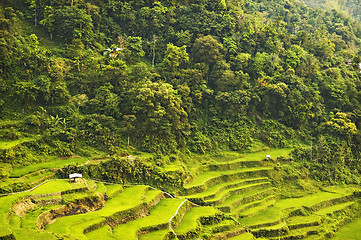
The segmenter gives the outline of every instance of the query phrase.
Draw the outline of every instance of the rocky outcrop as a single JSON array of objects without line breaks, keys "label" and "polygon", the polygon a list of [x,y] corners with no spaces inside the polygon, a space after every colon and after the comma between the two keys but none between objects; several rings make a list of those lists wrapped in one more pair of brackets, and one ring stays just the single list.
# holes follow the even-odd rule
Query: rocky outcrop
[{"label": "rocky outcrop", "polygon": [[51,210],[42,214],[37,218],[37,222],[36,225],[38,229],[45,229],[45,226],[54,222],[59,218],[72,215],[85,213],[99,210],[104,207],[105,201],[104,197],[102,194],[98,194],[93,196],[81,199],[79,199],[74,202],[68,204],[56,209]]}]

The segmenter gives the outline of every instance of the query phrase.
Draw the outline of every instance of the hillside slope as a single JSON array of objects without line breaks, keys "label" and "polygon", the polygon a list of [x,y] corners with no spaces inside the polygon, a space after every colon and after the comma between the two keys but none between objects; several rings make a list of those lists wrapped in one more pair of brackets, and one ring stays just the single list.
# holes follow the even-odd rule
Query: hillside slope
[{"label": "hillside slope", "polygon": [[359,21],[361,20],[361,11],[359,7],[359,2],[354,0],[304,0],[305,3],[313,7],[318,7],[323,8],[328,10],[332,10],[341,11]]},{"label": "hillside slope", "polygon": [[[201,166],[199,175],[175,191],[173,196],[146,185],[124,185],[91,180],[87,177],[74,182],[53,179],[28,192],[1,196],[1,239],[63,239],[153,239],[303,239],[309,237],[323,239],[334,235],[341,226],[360,216],[361,188],[353,186],[319,186],[311,180],[300,175],[289,175],[285,169],[290,168],[299,168],[299,163],[292,163],[284,160],[284,152],[291,151],[277,149],[255,154],[248,154],[227,159],[218,159],[216,163]],[[265,160],[260,156],[267,153],[272,153],[275,160]],[[281,188],[282,183],[288,183],[288,188]],[[306,188],[298,183],[308,184]]]},{"label": "hillside slope", "polygon": [[[331,11],[308,7],[303,1],[285,0],[210,0],[176,1],[102,0],[62,1],[6,0],[0,3],[0,169],[1,219],[0,231],[4,238],[108,238],[152,239],[183,238],[245,239],[253,237],[282,238],[330,237],[337,228],[353,218],[359,207],[358,190],[351,186],[361,184],[361,54],[361,23],[337,10]],[[75,184],[65,181],[70,173],[82,173],[86,178]],[[290,148],[294,149],[291,155],[270,163],[262,161],[265,155],[286,156]],[[270,149],[284,148],[270,153]]]}]

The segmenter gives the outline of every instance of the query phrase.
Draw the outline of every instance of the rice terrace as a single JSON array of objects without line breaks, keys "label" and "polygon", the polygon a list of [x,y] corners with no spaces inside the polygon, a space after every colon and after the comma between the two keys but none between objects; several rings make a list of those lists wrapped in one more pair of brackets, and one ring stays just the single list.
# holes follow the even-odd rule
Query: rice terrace
[{"label": "rice terrace", "polygon": [[[15,182],[26,183],[29,187],[40,185],[30,191],[11,194],[3,194],[0,199],[1,203],[1,239],[163,239],[323,239],[328,236],[333,236],[340,227],[359,216],[360,208],[360,187],[352,185],[320,187],[316,185],[301,172],[289,174],[289,170],[301,167],[286,158],[292,149],[271,149],[262,152],[239,154],[230,152],[223,157],[212,158],[197,166],[192,163],[187,167],[176,161],[172,162],[166,169],[162,169],[164,174],[174,175],[189,167],[189,171],[196,174],[187,177],[182,185],[173,188],[171,193],[163,192],[155,187],[146,184],[132,183],[117,183],[91,179],[91,171],[108,162],[90,159],[85,163],[78,160],[79,164],[59,169],[58,161],[49,162],[46,168],[38,169],[34,166],[15,169],[16,177],[10,178]],[[84,178],[75,179],[65,179],[70,171],[84,171]],[[265,160],[265,154],[270,154],[273,158]],[[126,157],[115,161],[130,161]],[[63,161],[75,161],[71,158]],[[7,188],[3,184],[2,191]]]},{"label": "rice terrace", "polygon": [[0,240],[104,240],[108,239],[125,240],[295,240],[361,240],[361,8],[359,0],[52,0],[0,0]]}]

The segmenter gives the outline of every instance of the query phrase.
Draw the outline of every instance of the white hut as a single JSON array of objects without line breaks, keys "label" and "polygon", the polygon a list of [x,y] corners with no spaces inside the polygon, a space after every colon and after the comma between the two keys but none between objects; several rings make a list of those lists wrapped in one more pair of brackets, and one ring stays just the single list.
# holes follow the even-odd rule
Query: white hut
[{"label": "white hut", "polygon": [[78,173],[72,173],[74,174],[69,174],[69,181],[77,182],[78,177],[79,178],[82,178],[82,174]]}]

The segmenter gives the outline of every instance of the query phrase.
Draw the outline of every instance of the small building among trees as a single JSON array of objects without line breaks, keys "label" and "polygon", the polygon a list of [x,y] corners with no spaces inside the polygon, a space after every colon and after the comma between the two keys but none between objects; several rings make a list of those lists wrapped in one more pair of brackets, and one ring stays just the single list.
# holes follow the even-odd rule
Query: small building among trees
[{"label": "small building among trees", "polygon": [[83,174],[77,173],[72,173],[74,174],[69,174],[69,181],[74,182],[78,182],[77,178],[78,179],[83,178],[82,175]]}]

